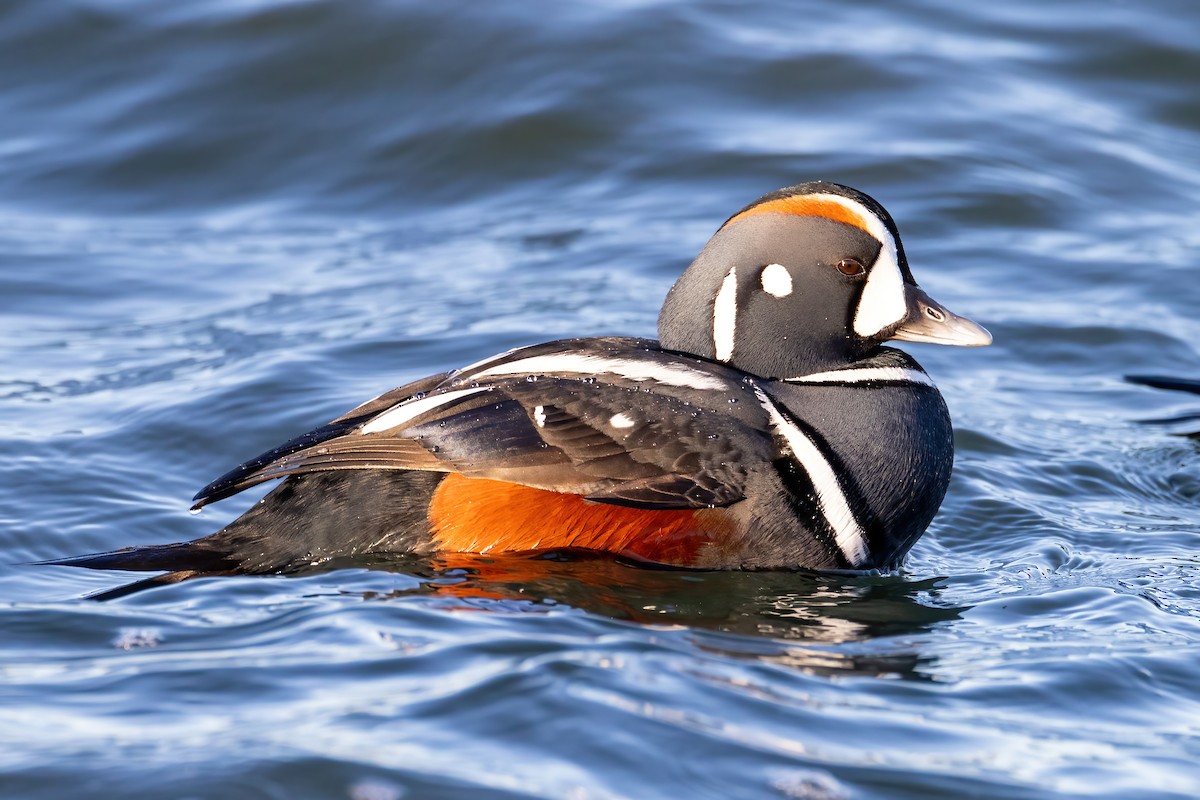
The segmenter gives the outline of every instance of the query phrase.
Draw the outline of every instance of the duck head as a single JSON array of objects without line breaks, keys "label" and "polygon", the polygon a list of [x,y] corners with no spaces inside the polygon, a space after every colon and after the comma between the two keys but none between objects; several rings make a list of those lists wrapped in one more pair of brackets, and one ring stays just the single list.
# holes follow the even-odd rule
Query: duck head
[{"label": "duck head", "polygon": [[659,318],[659,339],[664,347],[710,358],[759,376],[785,378],[836,368],[860,359],[889,339],[975,347],[990,344],[993,338],[983,327],[948,310],[918,287],[909,267],[895,223],[880,203],[855,189],[831,182],[808,182],[769,193],[727,219],[668,293]]}]

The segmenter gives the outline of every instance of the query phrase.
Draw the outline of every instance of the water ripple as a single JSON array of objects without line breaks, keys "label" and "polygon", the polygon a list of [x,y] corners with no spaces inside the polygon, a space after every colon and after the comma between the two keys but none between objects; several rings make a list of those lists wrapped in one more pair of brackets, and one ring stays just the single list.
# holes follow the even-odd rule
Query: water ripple
[{"label": "water ripple", "polygon": [[[427,5],[285,0],[50,4],[15,0],[0,17],[0,363],[0,537],[0,782],[12,797],[467,797],[1055,798],[1185,798],[1200,794],[1195,665],[1200,649],[1200,461],[1187,419],[1200,403],[1122,381],[1124,374],[1200,375],[1200,282],[1195,281],[1200,159],[1195,8],[1174,0],[1053,9],[1027,2],[965,7],[923,0],[862,6],[628,2]],[[769,188],[815,177],[858,184],[889,206],[922,286],[997,334],[987,351],[912,348],[943,389],[956,423],[956,478],[941,514],[898,572],[868,576],[657,572],[591,558],[350,561],[295,578],[200,579],[100,605],[78,599],[123,578],[20,562],[201,535],[234,517],[252,498],[187,516],[187,498],[222,469],[407,380],[548,337],[617,333],[652,336],[661,294],[727,214]]]}]

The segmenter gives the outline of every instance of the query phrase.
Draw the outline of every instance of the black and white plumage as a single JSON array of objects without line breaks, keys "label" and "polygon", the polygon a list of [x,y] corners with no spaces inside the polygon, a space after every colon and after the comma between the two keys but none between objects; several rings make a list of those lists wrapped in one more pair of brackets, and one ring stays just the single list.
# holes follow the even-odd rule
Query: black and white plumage
[{"label": "black and white plumage", "polygon": [[54,562],[88,567],[166,570],[171,581],[197,574],[289,571],[333,557],[371,553],[496,552],[581,547],[663,564],[703,568],[872,569],[895,565],[932,520],[948,485],[953,456],[950,418],[937,388],[913,358],[881,344],[890,339],[979,346],[991,341],[985,330],[943,308],[915,286],[894,222],[872,198],[840,185],[810,182],[768,195],[728,219],[672,289],[660,313],[659,341],[616,337],[573,339],[525,347],[393,390],[232,470],[203,489],[195,499],[197,509],[267,480],[285,479],[265,500],[223,530],[195,542],[135,548]]}]

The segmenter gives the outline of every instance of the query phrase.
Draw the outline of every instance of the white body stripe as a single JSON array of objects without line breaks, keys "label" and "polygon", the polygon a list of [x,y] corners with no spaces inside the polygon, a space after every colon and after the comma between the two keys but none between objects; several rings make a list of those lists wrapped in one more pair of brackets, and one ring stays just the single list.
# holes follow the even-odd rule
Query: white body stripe
[{"label": "white body stripe", "polygon": [[814,373],[797,377],[783,379],[789,383],[864,383],[876,381],[885,382],[896,382],[935,386],[932,380],[926,373],[915,369],[899,367],[865,367],[863,368],[836,370]]},{"label": "white body stripe", "polygon": [[472,363],[456,371],[455,374],[465,374],[473,372],[487,365],[505,358],[524,348],[517,347]]},{"label": "white body stripe", "polygon": [[731,268],[725,277],[714,301],[713,316],[713,339],[716,359],[723,362],[729,361],[732,356],[735,344],[737,308],[737,280],[736,266]]},{"label": "white body stripe", "polygon": [[869,274],[854,315],[853,326],[855,333],[865,338],[871,337],[903,319],[907,313],[907,303],[903,279],[898,260],[898,249],[893,236],[877,215],[855,200],[835,194],[817,194],[814,198],[839,204],[855,212],[859,217],[870,234],[881,242],[881,251]]},{"label": "white body stripe", "polygon": [[422,415],[461,398],[492,390],[487,387],[480,387],[447,392],[407,401],[381,414],[362,427],[358,433],[367,434],[392,429],[404,424]]},{"label": "white body stripe", "polygon": [[520,374],[552,374],[556,373],[594,375],[606,373],[614,374],[631,381],[655,381],[662,384],[704,390],[728,390],[731,383],[714,375],[682,365],[645,362],[633,358],[611,357],[578,353],[567,353],[551,355],[535,356],[493,366],[473,375],[463,374],[459,379],[480,379],[494,376]]},{"label": "white body stripe", "polygon": [[755,392],[772,425],[786,443],[792,455],[804,470],[812,483],[820,511],[834,531],[837,545],[852,567],[865,562],[868,557],[866,534],[854,516],[842,487],[832,467],[816,445],[805,433],[784,417],[770,397],[761,389],[756,387]]},{"label": "white body stripe", "polygon": [[764,291],[777,298],[789,297],[793,290],[793,284],[792,277],[787,268],[780,264],[773,263],[766,266],[763,270],[760,277],[761,285]]}]

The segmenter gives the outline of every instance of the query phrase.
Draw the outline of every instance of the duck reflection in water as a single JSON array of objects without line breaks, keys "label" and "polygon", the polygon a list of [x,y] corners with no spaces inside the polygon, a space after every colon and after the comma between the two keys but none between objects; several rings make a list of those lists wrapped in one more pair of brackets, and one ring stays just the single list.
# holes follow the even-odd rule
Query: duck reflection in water
[{"label": "duck reflection in water", "polygon": [[564,607],[633,623],[689,632],[694,645],[707,650],[794,667],[820,674],[849,674],[930,680],[931,657],[918,653],[912,638],[957,619],[968,609],[938,602],[940,578],[913,580],[893,575],[834,574],[799,571],[742,572],[647,569],[601,554],[569,550],[543,554],[490,556],[459,554],[422,562],[409,558],[373,562],[374,568],[399,570],[419,578],[419,585],[387,592],[364,592],[367,600],[391,600],[419,596],[439,598],[450,609],[497,613],[544,613]]},{"label": "duck reflection in water", "polygon": [[[1200,394],[1200,380],[1175,378],[1162,376],[1134,375],[1129,375],[1125,377],[1128,382],[1153,388],[1185,392],[1195,394]],[[1170,425],[1181,423],[1200,423],[1200,412],[1169,417],[1139,420],[1145,424]],[[1200,442],[1200,430],[1175,434]]]}]

